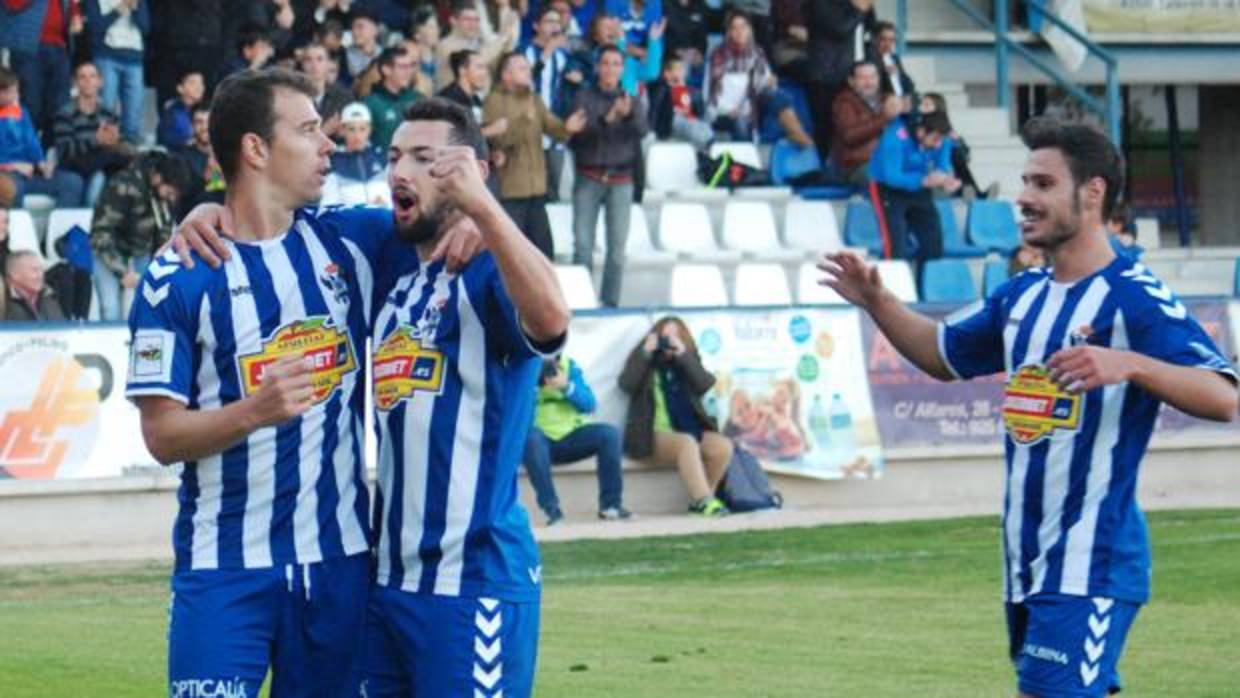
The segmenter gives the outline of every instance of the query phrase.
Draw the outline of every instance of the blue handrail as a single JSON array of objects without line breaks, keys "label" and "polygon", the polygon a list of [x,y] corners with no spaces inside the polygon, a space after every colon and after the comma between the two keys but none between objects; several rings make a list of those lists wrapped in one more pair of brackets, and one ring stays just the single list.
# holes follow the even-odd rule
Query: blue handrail
[{"label": "blue handrail", "polygon": [[[1091,95],[1062,70],[1038,56],[1008,35],[1008,0],[994,0],[994,17],[993,22],[964,0],[951,0],[952,5],[983,28],[994,34],[996,47],[996,74],[998,105],[1006,109],[1009,102],[1009,53],[1014,52],[1051,79],[1103,119],[1111,139],[1118,147],[1121,142],[1121,105],[1118,72],[1118,62],[1114,55],[1049,11],[1043,0],[1026,0],[1032,9],[1043,19],[1051,23],[1083,46],[1087,52],[1102,61],[1106,68],[1106,100],[1102,101]],[[903,45],[907,28],[907,0],[899,0],[897,7],[897,22],[898,42]]]}]

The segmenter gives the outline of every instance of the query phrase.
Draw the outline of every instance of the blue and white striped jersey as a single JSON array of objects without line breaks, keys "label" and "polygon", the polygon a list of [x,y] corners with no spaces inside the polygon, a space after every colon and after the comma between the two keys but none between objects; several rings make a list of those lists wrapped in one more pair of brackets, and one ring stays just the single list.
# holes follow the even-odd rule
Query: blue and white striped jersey
[{"label": "blue and white striped jersey", "polygon": [[377,584],[410,592],[469,597],[483,596],[521,603],[539,598],[541,567],[528,516],[518,499],[517,468],[532,419],[540,350],[557,351],[560,346],[535,348],[526,337],[492,256],[483,252],[459,274],[447,272],[440,261],[400,277],[377,313],[372,340],[374,395],[379,431],[379,484],[374,523],[379,538]]},{"label": "blue and white striped jersey", "polygon": [[1236,381],[1236,373],[1175,295],[1143,266],[1121,257],[1099,272],[1071,284],[1056,282],[1047,270],[1030,270],[1008,281],[991,296],[959,311],[939,325],[939,350],[949,368],[957,377],[966,378],[1006,371],[1008,375],[1002,412],[1006,433],[1007,482],[1003,516],[1006,597],[1014,604],[1038,593],[1101,596],[1141,603],[1149,598],[1151,564],[1145,519],[1136,502],[1137,472],[1151,436],[1161,401],[1130,382],[1107,386],[1076,395],[1061,390],[1049,380],[1043,365],[1059,349],[1082,343],[1137,352],[1173,364],[1216,371]]},{"label": "blue and white striped jersey", "polygon": [[145,272],[130,318],[132,341],[127,397],[163,395],[195,409],[216,409],[256,392],[267,366],[282,356],[300,354],[314,361],[315,406],[282,426],[260,429],[222,453],[183,465],[173,537],[176,569],[236,569],[307,563],[359,553],[369,549],[368,500],[362,464],[365,345],[374,286],[374,265],[380,248],[393,234],[392,213],[378,208],[299,210],[289,231],[277,238],[254,243],[228,242],[233,258],[216,271],[200,261],[191,269],[184,268],[170,251],[155,260]]}]

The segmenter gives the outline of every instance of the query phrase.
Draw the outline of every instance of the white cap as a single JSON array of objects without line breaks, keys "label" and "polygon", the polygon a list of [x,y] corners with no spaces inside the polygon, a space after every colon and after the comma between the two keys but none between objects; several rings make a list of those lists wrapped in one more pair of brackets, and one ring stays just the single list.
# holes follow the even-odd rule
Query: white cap
[{"label": "white cap", "polygon": [[342,123],[363,121],[369,124],[372,120],[370,111],[366,105],[360,102],[353,102],[346,105],[341,112],[341,119]]}]

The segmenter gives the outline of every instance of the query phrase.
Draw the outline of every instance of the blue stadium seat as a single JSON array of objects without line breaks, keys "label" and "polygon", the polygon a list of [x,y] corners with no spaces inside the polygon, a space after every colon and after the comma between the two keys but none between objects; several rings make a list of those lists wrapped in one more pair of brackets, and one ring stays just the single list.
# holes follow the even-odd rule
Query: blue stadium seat
[{"label": "blue stadium seat", "polygon": [[952,200],[948,199],[936,199],[936,206],[941,224],[944,256],[954,258],[965,258],[984,257],[986,253],[985,249],[967,243],[959,226],[954,212]]},{"label": "blue stadium seat", "polygon": [[848,203],[846,211],[844,231],[845,242],[849,247],[865,248],[872,254],[881,255],[883,249],[882,238],[873,206],[868,200],[853,200]]},{"label": "blue stadium seat", "polygon": [[1235,260],[1233,290],[1233,295],[1240,298],[1240,256]]},{"label": "blue stadium seat", "polygon": [[780,138],[774,145],[771,152],[771,171],[772,183],[777,186],[787,186],[790,179],[798,177],[808,173],[823,170],[822,162],[815,147],[800,147],[785,138]]},{"label": "blue stadium seat", "polygon": [[928,261],[923,266],[921,278],[921,297],[924,302],[965,303],[973,301],[979,297],[966,261],[954,259],[937,259]]},{"label": "blue stadium seat", "polygon": [[983,274],[983,295],[987,297],[991,296],[997,288],[1001,285],[1009,278],[1008,269],[1008,262],[1003,260],[990,260],[985,263]]},{"label": "blue stadium seat", "polygon": [[1007,256],[1020,245],[1020,236],[1013,207],[1010,202],[998,200],[976,200],[970,205],[966,224],[967,234],[970,242],[989,251],[996,251]]}]

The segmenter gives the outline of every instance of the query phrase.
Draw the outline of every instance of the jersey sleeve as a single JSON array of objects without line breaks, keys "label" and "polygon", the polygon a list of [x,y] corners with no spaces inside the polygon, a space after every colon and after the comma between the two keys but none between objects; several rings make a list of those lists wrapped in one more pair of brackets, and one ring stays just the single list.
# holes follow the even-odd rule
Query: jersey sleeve
[{"label": "jersey sleeve", "polygon": [[156,276],[176,267],[162,256],[151,263],[138,288],[129,319],[131,339],[126,395],[130,399],[146,396],[164,396],[189,405],[193,375],[193,354],[198,335],[198,319],[197,304],[190,301],[191,292],[185,287],[193,285],[184,269],[174,271],[171,278]]},{"label": "jersey sleeve", "polygon": [[1240,382],[1236,369],[1225,357],[1205,330],[1187,310],[1183,303],[1160,284],[1156,286],[1141,287],[1151,298],[1140,304],[1127,320],[1133,328],[1129,331],[1132,350],[1171,364],[1207,370],[1222,374],[1235,383]]},{"label": "jersey sleeve", "polygon": [[357,246],[374,269],[381,262],[381,253],[389,241],[394,237],[395,229],[393,214],[390,209],[371,206],[329,206],[319,210],[316,215],[320,222],[335,229],[341,237]]},{"label": "jersey sleeve", "polygon": [[959,379],[965,379],[992,374],[1004,369],[1004,348],[1002,331],[1004,326],[1003,300],[1007,295],[1008,284],[1004,284],[988,298],[976,301],[947,316],[938,325],[938,347],[940,355],[950,372]]},{"label": "jersey sleeve", "polygon": [[514,358],[553,357],[562,351],[567,341],[567,333],[549,342],[541,343],[528,336],[523,327],[517,310],[505,286],[493,259],[489,257],[485,260],[487,277],[485,289],[487,298],[488,326],[507,356]]}]

